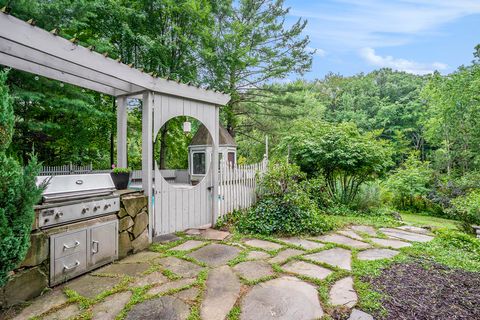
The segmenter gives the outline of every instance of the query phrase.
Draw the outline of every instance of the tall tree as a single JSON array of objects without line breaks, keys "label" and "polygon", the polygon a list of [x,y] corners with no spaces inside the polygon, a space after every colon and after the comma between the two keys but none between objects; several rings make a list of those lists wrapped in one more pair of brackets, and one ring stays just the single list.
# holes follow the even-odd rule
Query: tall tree
[{"label": "tall tree", "polygon": [[224,108],[222,116],[228,131],[233,135],[244,131],[238,128],[239,114],[252,116],[258,112],[245,102],[253,102],[256,98],[267,96],[275,87],[265,87],[264,84],[287,77],[294,74],[302,74],[310,69],[313,52],[308,51],[309,37],[301,35],[308,21],[300,19],[290,26],[285,22],[290,9],[284,7],[284,0],[243,0],[239,1],[225,0],[212,0],[215,17],[215,29],[214,34],[204,52],[204,56],[208,64],[208,71],[205,75],[207,81],[214,87],[230,94],[232,98],[228,105]]}]

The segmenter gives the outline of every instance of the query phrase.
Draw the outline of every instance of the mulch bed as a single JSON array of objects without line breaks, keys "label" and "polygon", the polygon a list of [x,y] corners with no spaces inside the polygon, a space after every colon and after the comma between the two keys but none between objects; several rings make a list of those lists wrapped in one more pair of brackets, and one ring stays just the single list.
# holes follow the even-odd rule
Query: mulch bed
[{"label": "mulch bed", "polygon": [[[377,278],[367,278],[363,280],[372,284],[373,289],[383,294],[382,304],[388,313],[385,319],[403,320],[446,319],[452,320],[459,319],[480,319],[480,273],[469,272],[460,270],[453,270],[437,263],[416,261],[408,263],[395,264],[384,270]],[[382,319],[377,314],[374,319]]]}]

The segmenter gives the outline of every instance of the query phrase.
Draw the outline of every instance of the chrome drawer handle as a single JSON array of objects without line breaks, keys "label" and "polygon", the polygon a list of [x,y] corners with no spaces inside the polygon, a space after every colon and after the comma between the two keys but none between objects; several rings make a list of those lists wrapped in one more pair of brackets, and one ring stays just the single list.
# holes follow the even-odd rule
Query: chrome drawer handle
[{"label": "chrome drawer handle", "polygon": [[64,244],[63,248],[64,250],[73,249],[79,246],[80,244],[80,242],[79,241],[75,241],[74,245],[73,246],[69,246],[65,244]]},{"label": "chrome drawer handle", "polygon": [[92,254],[95,254],[99,252],[99,242],[94,240],[92,242]]},{"label": "chrome drawer handle", "polygon": [[78,261],[76,261],[74,265],[70,266],[66,266],[64,265],[63,269],[65,270],[63,271],[67,271],[77,268],[80,264],[80,262]]}]

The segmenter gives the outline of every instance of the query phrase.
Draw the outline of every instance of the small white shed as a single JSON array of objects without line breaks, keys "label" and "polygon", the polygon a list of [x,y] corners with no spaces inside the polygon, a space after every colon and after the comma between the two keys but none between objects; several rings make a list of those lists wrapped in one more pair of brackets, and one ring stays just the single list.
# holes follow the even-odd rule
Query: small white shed
[{"label": "small white shed", "polygon": [[[213,151],[213,143],[212,138],[207,128],[203,125],[201,125],[192,139],[189,145],[189,171],[191,182],[194,185],[201,181],[207,173],[207,169],[211,160]],[[219,126],[219,138],[218,153],[219,169],[223,161],[233,166],[236,162],[236,157],[237,145],[234,139],[224,127]]]}]

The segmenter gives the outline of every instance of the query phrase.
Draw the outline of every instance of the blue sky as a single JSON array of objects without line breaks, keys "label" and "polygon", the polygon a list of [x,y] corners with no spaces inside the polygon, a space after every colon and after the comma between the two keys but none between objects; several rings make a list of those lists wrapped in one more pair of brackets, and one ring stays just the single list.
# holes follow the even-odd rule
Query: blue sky
[{"label": "blue sky", "polygon": [[480,43],[480,0],[329,0],[286,0],[285,5],[291,8],[287,22],[292,23],[300,17],[307,19],[308,23],[305,32],[311,39],[310,47],[317,50],[314,57],[312,71],[304,76],[309,79],[321,78],[328,72],[350,75],[362,72],[368,72],[381,67],[385,67],[417,74],[426,74],[436,70],[444,74],[450,73],[463,64],[468,64],[472,61],[474,46]]}]

